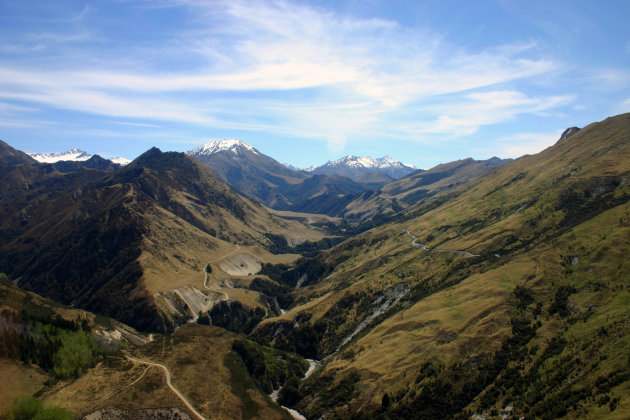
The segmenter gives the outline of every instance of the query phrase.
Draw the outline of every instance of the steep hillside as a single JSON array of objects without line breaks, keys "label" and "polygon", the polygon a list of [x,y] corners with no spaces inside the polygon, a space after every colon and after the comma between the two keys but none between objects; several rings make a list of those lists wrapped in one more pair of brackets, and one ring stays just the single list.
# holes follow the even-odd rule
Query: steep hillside
[{"label": "steep hillside", "polygon": [[[181,328],[176,334],[166,337],[142,334],[119,322],[81,310],[70,309],[11,285],[2,274],[0,281],[0,372],[4,380],[0,383],[0,415],[12,404],[14,399],[36,395],[40,401],[65,409],[78,416],[103,412],[116,414],[115,418],[126,415],[130,418],[199,418],[192,410],[207,418],[232,418],[289,419],[288,414],[266,396],[291,376],[303,376],[308,364],[297,356],[256,345],[237,335],[215,327],[192,325]],[[168,370],[172,389],[166,384],[164,368]],[[191,405],[185,405],[183,398]]]},{"label": "steep hillside", "polygon": [[453,189],[453,195],[420,204],[397,222],[368,231],[283,274],[274,275],[280,281],[298,281],[294,297],[296,305],[280,317],[263,321],[252,334],[257,340],[324,360],[325,368],[296,388],[291,404],[308,417],[367,418],[467,418],[473,415],[537,418],[627,418],[630,414],[630,313],[628,285],[630,236],[630,114],[623,114],[574,132],[538,155],[523,157]]},{"label": "steep hillside", "polygon": [[377,214],[381,215],[395,213],[451,192],[455,188],[485,174],[490,171],[509,162],[510,159],[493,158],[483,161],[477,161],[469,158],[435,166],[428,170],[418,170],[387,184],[375,192],[365,192],[347,205],[343,212],[343,216],[349,219],[363,220]]},{"label": "steep hillside", "polygon": [[43,391],[50,383],[82,375],[102,359],[103,355],[109,353],[122,346],[132,346],[142,344],[146,341],[146,337],[129,327],[109,318],[102,317],[80,310],[74,310],[12,285],[4,274],[0,273],[0,374],[3,380],[0,386],[0,413],[4,412],[15,399],[29,396]]},{"label": "steep hillside", "polygon": [[[187,325],[169,337],[157,337],[151,342],[135,349],[130,357],[110,357],[73,381],[61,381],[42,392],[40,398],[51,401],[75,413],[83,415],[112,407],[132,413],[129,418],[138,418],[139,410],[156,409],[166,407],[187,412],[192,419],[199,419],[166,384],[164,379],[165,371],[161,368],[146,363],[160,364],[168,369],[173,387],[182,394],[199,415],[207,419],[291,419],[287,413],[266,395],[290,375],[303,375],[306,365],[300,358],[246,341],[237,335],[216,327],[197,325]],[[154,414],[151,418],[163,418]]]},{"label": "steep hillside", "polygon": [[[172,305],[164,306],[157,293],[193,284],[198,291],[204,288],[203,269],[209,261],[233,251],[237,243],[246,247],[241,253],[254,256],[262,261],[278,262],[277,258],[264,249],[273,244],[265,235],[272,234],[287,238],[318,240],[324,235],[294,221],[283,220],[268,213],[265,208],[240,196],[216,177],[209,169],[183,154],[162,152],[153,148],[124,168],[111,172],[85,168],[67,173],[56,171],[53,166],[22,159],[19,164],[3,166],[2,219],[0,226],[1,248],[0,269],[17,279],[20,286],[36,291],[60,302],[111,316],[142,329],[160,330],[174,323],[171,313],[183,319],[196,316],[186,302],[180,311]],[[20,152],[8,150],[8,156],[25,157]],[[220,300],[202,293],[203,300]]]}]

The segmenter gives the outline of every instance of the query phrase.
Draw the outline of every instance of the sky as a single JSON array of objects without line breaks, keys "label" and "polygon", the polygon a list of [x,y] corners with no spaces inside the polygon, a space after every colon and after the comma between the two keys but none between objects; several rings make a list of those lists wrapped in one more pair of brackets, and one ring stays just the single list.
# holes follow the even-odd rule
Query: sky
[{"label": "sky", "polygon": [[568,126],[583,126],[630,110],[630,1],[622,0],[460,0],[328,0],[316,1],[196,0],[0,1],[0,139],[24,152],[61,152],[74,147],[109,158],[120,156],[132,159],[155,145],[164,151],[186,151],[212,140],[237,137],[280,162],[300,167],[319,165],[347,154],[376,157],[387,155],[422,168],[469,157],[477,159],[517,157],[538,152],[553,144]]}]

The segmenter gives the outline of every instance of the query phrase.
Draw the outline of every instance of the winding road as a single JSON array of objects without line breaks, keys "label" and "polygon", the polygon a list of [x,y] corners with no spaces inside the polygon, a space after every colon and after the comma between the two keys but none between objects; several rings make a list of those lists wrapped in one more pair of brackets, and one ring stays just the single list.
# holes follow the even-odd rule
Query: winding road
[{"label": "winding road", "polygon": [[126,355],[126,358],[134,362],[146,365],[159,367],[164,370],[166,377],[168,387],[175,393],[191,412],[193,412],[199,419],[203,420],[207,420],[204,416],[199,413],[188,401],[183,394],[174,387],[171,382],[171,376],[170,372],[166,366],[162,364],[143,360],[139,359]]}]

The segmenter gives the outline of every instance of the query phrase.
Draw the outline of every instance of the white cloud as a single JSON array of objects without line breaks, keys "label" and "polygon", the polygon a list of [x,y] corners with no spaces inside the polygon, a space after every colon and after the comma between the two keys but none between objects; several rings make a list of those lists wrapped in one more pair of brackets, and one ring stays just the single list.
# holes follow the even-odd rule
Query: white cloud
[{"label": "white cloud", "polygon": [[[212,2],[185,0],[165,3],[187,6],[196,17],[192,26],[172,37],[172,44],[149,53],[152,57],[161,52],[200,58],[203,64],[166,72],[162,68],[138,71],[121,63],[111,63],[109,69],[72,66],[55,71],[41,67],[0,67],[0,98],[107,116],[135,118],[139,124],[151,124],[161,120],[220,127],[256,130],[325,140],[331,150],[338,150],[354,138],[376,135],[409,137],[436,134],[452,137],[474,133],[479,127],[508,120],[520,114],[540,112],[571,103],[571,96],[528,96],[508,86],[522,79],[542,75],[556,69],[559,65],[552,60],[533,58],[538,44],[532,41],[498,46],[475,54],[451,45],[428,29],[407,29],[392,21],[352,18],[315,8],[279,1],[262,2],[233,0]],[[87,6],[75,19],[80,20],[93,13]]]},{"label": "white cloud", "polygon": [[[431,140],[436,140],[437,138],[448,139],[470,135],[478,131],[480,127],[499,123],[511,120],[522,114],[537,114],[561,106],[567,105],[575,101],[575,95],[549,96],[542,96],[530,97],[521,92],[511,90],[509,91],[494,91],[474,92],[452,99],[450,98],[443,103],[433,104],[429,107],[421,108],[417,110],[419,122],[413,123],[407,123],[402,130],[413,135],[417,135],[419,139],[426,138],[426,134],[431,134]],[[421,119],[420,115],[436,115],[432,118]]]}]

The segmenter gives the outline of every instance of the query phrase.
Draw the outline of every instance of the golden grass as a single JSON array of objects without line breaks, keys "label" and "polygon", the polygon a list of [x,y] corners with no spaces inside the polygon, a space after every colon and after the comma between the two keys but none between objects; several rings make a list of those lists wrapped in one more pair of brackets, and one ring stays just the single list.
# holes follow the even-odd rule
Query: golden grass
[{"label": "golden grass", "polygon": [[0,396],[0,413],[2,413],[16,400],[14,399],[33,395],[44,387],[44,382],[48,379],[48,375],[39,368],[29,366],[18,361],[0,358]]},{"label": "golden grass", "polygon": [[[232,392],[230,371],[225,364],[226,355],[231,352],[232,342],[237,336],[219,328],[194,325],[185,325],[173,336],[160,338],[133,353],[136,358],[164,364],[169,368],[173,385],[208,419],[233,419],[242,417],[242,401]],[[42,395],[44,399],[82,415],[107,406],[114,406],[128,410],[142,408],[175,407],[188,411],[179,399],[166,385],[164,373],[160,368],[141,365],[127,360],[120,360],[98,365],[76,380],[59,383]],[[252,418],[269,419],[286,418],[286,414],[266,396],[256,389],[250,389],[248,393],[257,406],[258,414]]]}]

